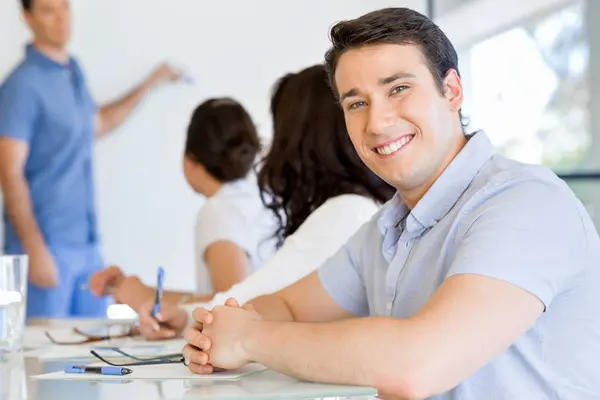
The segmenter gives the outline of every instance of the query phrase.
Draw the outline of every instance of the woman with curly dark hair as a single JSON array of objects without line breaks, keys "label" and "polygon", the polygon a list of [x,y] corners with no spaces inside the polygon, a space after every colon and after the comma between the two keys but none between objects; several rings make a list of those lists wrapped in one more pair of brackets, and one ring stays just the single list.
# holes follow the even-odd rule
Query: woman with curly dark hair
[{"label": "woman with curly dark hair", "polygon": [[156,320],[150,316],[151,302],[147,306],[147,311],[139,316],[142,334],[150,339],[167,338],[181,332],[191,319],[189,315],[197,305],[222,304],[228,297],[234,297],[241,303],[263,294],[272,293],[293,283],[315,270],[341,247],[351,235],[377,211],[380,205],[392,197],[394,189],[371,172],[358,157],[346,131],[343,113],[327,83],[324,65],[316,65],[296,73],[289,74],[280,79],[275,86],[271,104],[274,132],[270,151],[261,162],[258,180],[264,202],[280,223],[274,235],[279,243],[279,250],[254,273],[228,290],[211,297],[197,298],[195,302],[184,306],[164,307],[160,320],[171,328],[160,328]]}]

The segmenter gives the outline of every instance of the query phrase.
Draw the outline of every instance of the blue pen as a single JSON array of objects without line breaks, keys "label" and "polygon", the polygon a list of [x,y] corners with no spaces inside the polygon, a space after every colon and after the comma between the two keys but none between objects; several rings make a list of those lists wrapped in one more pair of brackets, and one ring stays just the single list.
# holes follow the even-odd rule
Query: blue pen
[{"label": "blue pen", "polygon": [[158,314],[160,310],[160,303],[162,296],[163,289],[164,273],[164,269],[161,267],[159,267],[157,273],[157,285],[155,295],[154,304],[152,312],[152,316],[156,318],[156,314]]},{"label": "blue pen", "polygon": [[89,373],[105,375],[121,376],[131,374],[132,370],[128,368],[108,366],[104,367],[78,366],[76,365],[65,368],[64,372],[68,374],[80,374]]}]

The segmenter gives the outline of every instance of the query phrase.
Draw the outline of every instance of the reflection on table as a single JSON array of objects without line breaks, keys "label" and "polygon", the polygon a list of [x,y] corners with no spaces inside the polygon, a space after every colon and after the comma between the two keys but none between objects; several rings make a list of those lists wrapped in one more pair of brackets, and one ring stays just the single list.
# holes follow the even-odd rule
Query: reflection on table
[{"label": "reflection on table", "polygon": [[[53,360],[37,357],[26,351],[1,359],[0,364],[0,400],[13,400],[30,399],[35,400],[58,399],[122,400],[142,398],[150,400],[157,399],[245,399],[258,398],[265,399],[316,398],[373,399],[376,394],[375,389],[321,384],[300,381],[270,370],[255,373],[234,381],[196,380],[127,380],[125,376],[123,380],[46,380],[30,379],[35,375],[62,370],[69,365],[96,362],[91,358],[80,358]],[[72,327],[83,328],[97,326],[101,322],[93,320],[71,320],[67,321],[53,320],[41,322],[27,328],[26,339],[30,346],[38,346],[42,332],[49,327],[57,328]]]}]

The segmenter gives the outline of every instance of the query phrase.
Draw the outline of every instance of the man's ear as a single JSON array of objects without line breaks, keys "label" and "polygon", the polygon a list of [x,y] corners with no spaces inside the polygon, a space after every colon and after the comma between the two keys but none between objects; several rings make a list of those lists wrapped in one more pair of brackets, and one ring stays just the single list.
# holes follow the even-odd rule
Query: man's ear
[{"label": "man's ear", "polygon": [[461,79],[455,69],[450,69],[446,74],[443,83],[444,91],[444,95],[448,101],[451,111],[457,111],[461,109],[463,101],[463,89]]},{"label": "man's ear", "polygon": [[23,19],[27,26],[31,29],[33,29],[33,19],[32,21],[33,15],[32,17],[31,11],[25,10],[23,10],[22,15]]}]

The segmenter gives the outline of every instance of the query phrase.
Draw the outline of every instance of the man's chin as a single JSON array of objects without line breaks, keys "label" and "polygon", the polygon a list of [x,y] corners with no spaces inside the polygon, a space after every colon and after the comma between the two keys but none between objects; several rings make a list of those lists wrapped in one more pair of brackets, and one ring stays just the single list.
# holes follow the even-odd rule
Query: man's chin
[{"label": "man's chin", "polygon": [[397,166],[394,171],[387,171],[387,174],[380,175],[387,183],[395,188],[400,191],[411,191],[417,189],[423,185],[423,180],[418,174],[412,173],[400,173],[399,171],[403,170],[406,171],[410,167],[401,166]]},{"label": "man's chin", "polygon": [[377,173],[381,177],[385,180],[394,180],[392,181],[400,180],[405,181],[403,180],[409,179],[411,174],[408,174],[404,171],[410,171],[413,163],[406,162],[407,160],[399,157],[397,158],[392,158],[381,160],[375,165],[370,169]]},{"label": "man's chin", "polygon": [[57,49],[62,49],[66,48],[69,42],[70,37],[61,37],[59,38],[54,38],[49,40],[49,41],[52,46],[53,47]]}]

